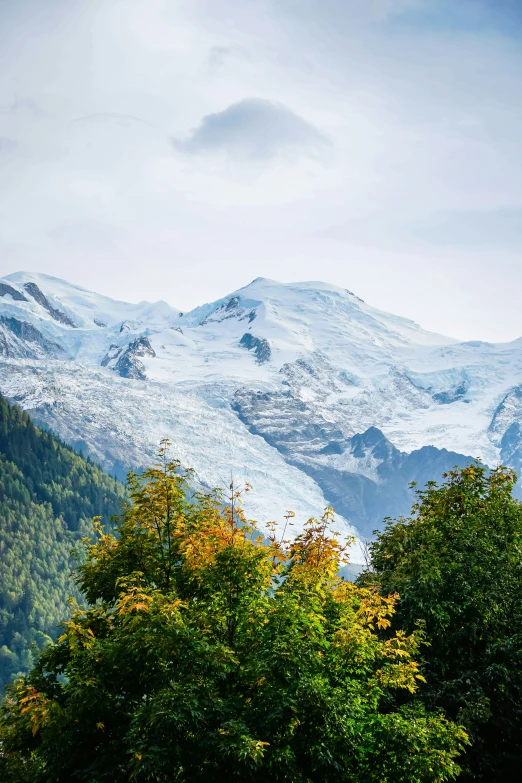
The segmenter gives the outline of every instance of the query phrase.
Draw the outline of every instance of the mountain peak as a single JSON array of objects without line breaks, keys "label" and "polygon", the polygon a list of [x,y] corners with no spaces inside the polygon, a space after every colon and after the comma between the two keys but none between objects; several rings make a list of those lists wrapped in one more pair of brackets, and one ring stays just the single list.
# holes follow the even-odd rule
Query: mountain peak
[{"label": "mountain peak", "polygon": [[[47,274],[19,271],[0,279],[0,304],[11,324],[17,331],[31,329],[33,336],[39,334],[40,343],[51,340],[53,345],[57,343],[68,356],[76,356],[79,350],[84,357],[107,353],[107,347],[104,329],[120,329],[122,323],[127,324],[128,330],[134,333],[140,333],[149,329],[157,331],[168,327],[177,321],[180,312],[163,301],[152,303],[144,301],[134,304],[115,300],[59,278]],[[67,333],[61,327],[89,332],[90,338],[75,336]],[[16,353],[22,349],[11,346],[8,350]],[[8,343],[12,342],[12,336],[7,334]],[[31,346],[30,356],[34,353]]]},{"label": "mountain peak", "polygon": [[43,273],[27,272],[22,270],[8,275],[1,279],[17,285],[24,285],[31,282],[43,285],[47,285],[54,289],[56,288],[63,289],[72,289],[83,292],[88,293],[88,290],[76,284],[71,283],[65,279]]},{"label": "mountain peak", "polygon": [[303,292],[310,291],[316,291],[329,292],[339,294],[343,296],[348,295],[363,303],[363,300],[356,296],[352,291],[324,281],[306,281],[284,282],[274,279],[263,277],[257,277],[248,284],[238,289],[233,293],[238,293],[252,289],[264,289],[269,290],[273,289],[283,291],[299,291]]},{"label": "mountain peak", "polygon": [[[455,462],[442,448],[458,455],[476,454],[493,466],[505,451],[522,418],[522,344],[499,346],[459,341],[426,332],[411,321],[373,308],[345,289],[322,281],[283,282],[261,277],[217,300],[182,315],[164,302],[131,304],[110,299],[53,277],[20,272],[0,280],[0,383],[0,391],[19,400],[70,439],[87,437],[92,451],[111,464],[140,467],[153,461],[155,445],[164,436],[171,437],[175,455],[196,469],[201,484],[215,487],[228,470],[253,482],[258,494],[248,513],[262,519],[289,506],[304,517],[317,515],[330,500],[347,520],[358,502],[357,520],[371,530],[387,480],[407,481],[401,470],[414,462],[439,472]],[[421,453],[410,459],[404,456],[429,445],[438,453]],[[428,476],[409,472],[408,479]]]}]

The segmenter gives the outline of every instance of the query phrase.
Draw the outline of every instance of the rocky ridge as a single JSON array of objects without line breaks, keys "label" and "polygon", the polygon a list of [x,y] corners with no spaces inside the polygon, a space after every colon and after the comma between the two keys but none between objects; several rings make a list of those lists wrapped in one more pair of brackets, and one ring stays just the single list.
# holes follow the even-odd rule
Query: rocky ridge
[{"label": "rocky ridge", "polygon": [[115,472],[150,463],[160,437],[170,437],[175,455],[195,468],[198,480],[205,486],[223,485],[231,473],[255,484],[246,509],[262,523],[292,507],[302,517],[319,514],[326,503],[332,503],[347,531],[352,523],[366,537],[386,516],[407,513],[413,496],[409,484],[439,478],[445,470],[478,456],[491,466],[502,462],[522,468],[522,340],[500,345],[456,340],[426,332],[411,321],[376,310],[348,291],[322,283],[282,284],[262,278],[213,303],[182,313],[163,302],[131,304],[114,301],[51,277],[20,273],[0,280],[0,391]]}]

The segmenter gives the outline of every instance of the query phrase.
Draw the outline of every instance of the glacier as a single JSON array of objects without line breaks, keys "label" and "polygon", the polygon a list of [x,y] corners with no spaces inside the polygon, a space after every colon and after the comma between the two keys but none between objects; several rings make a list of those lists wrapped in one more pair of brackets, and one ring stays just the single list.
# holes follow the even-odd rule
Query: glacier
[{"label": "glacier", "polygon": [[[407,514],[412,501],[411,482],[438,481],[446,470],[477,458],[492,466],[502,463],[519,470],[522,466],[522,339],[506,344],[465,341],[427,332],[410,320],[374,309],[348,290],[320,282],[283,283],[260,278],[222,298],[184,313],[164,302],[134,304],[117,301],[47,275],[20,272],[0,279],[0,392],[114,474],[122,476],[128,468],[139,469],[153,462],[161,438],[170,438],[172,455],[195,470],[196,481],[203,487],[224,487],[233,480],[254,485],[245,499],[246,512],[262,530],[270,520],[281,521],[289,508],[295,512],[294,532],[298,532],[307,518],[319,516],[327,504],[335,507],[339,529],[364,541],[385,517]],[[353,563],[362,560],[360,544],[352,552]]]}]

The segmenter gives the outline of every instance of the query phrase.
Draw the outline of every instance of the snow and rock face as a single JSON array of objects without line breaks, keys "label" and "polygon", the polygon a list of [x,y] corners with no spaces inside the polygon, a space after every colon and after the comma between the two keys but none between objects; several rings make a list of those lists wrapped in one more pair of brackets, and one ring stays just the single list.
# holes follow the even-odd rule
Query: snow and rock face
[{"label": "snow and rock face", "polygon": [[207,487],[227,484],[231,473],[254,484],[246,509],[262,524],[292,508],[301,519],[319,514],[328,502],[335,506],[347,531],[351,522],[366,536],[387,516],[408,512],[412,497],[409,482],[438,479],[445,470],[478,456],[491,466],[502,462],[522,468],[522,340],[500,345],[462,341],[426,332],[411,321],[376,310],[345,289],[316,282],[284,284],[262,278],[218,301],[184,314],[163,302],[131,304],[114,301],[52,277],[19,273],[0,280],[0,391],[114,472],[151,463],[161,437],[170,437],[174,455],[195,469],[198,480]]},{"label": "snow and rock face", "polygon": [[28,282],[23,285],[25,290],[35,301],[42,306],[53,319],[59,323],[76,329],[76,325],[74,322],[69,316],[58,309],[52,306],[48,299],[43,293],[35,282]]},{"label": "snow and rock face", "polygon": [[27,301],[27,300],[23,293],[14,288],[10,285],[5,283],[0,283],[0,298],[8,294],[14,301]]},{"label": "snow and rock face", "polygon": [[116,371],[121,377],[145,380],[146,378],[144,365],[139,359],[144,356],[155,357],[156,355],[147,337],[142,336],[136,338],[129,344],[127,348],[111,345],[110,349],[101,362],[101,366],[107,366]]}]

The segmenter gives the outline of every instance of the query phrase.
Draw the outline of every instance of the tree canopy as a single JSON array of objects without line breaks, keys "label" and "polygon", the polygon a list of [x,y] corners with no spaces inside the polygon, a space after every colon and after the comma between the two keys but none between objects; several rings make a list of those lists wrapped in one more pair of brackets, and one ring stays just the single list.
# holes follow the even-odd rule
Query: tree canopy
[{"label": "tree canopy", "polygon": [[331,509],[320,520],[311,520],[292,542],[274,527],[269,539],[259,540],[241,512],[239,492],[233,489],[227,503],[216,493],[190,495],[186,472],[168,458],[164,445],[157,466],[129,479],[129,499],[114,534],[98,525],[95,539],[86,543],[77,581],[89,604],[75,607],[57,642],[45,648],[30,674],[9,687],[0,722],[0,778],[11,783],[162,781],[220,781],[316,783],[431,783],[455,779],[459,772],[458,756],[468,741],[465,731],[438,711],[426,709],[419,700],[401,705],[397,693],[416,694],[424,679],[418,662],[423,636],[421,629],[390,629],[397,609],[397,595],[380,596],[374,589],[343,581],[337,574],[347,548],[332,531]]},{"label": "tree canopy", "polygon": [[517,476],[505,467],[489,472],[479,463],[447,473],[441,487],[433,482],[419,493],[410,519],[389,520],[386,528],[370,547],[373,572],[364,576],[360,583],[377,584],[382,595],[397,592],[402,596],[391,624],[411,634],[420,620],[429,645],[423,649],[423,671],[428,683],[418,694],[428,709],[443,708],[446,715],[465,726],[472,743],[463,761],[462,780],[479,780],[485,783],[519,783],[522,769],[522,506],[512,495]]},{"label": "tree canopy", "polygon": [[120,511],[125,488],[90,461],[84,459],[50,432],[39,429],[19,407],[11,405],[0,395],[0,693],[14,677],[29,670],[33,662],[32,645],[42,646],[55,634],[57,626],[68,614],[67,597],[72,594],[79,596],[72,578],[71,548],[92,528],[92,516],[102,515],[107,519]]}]

